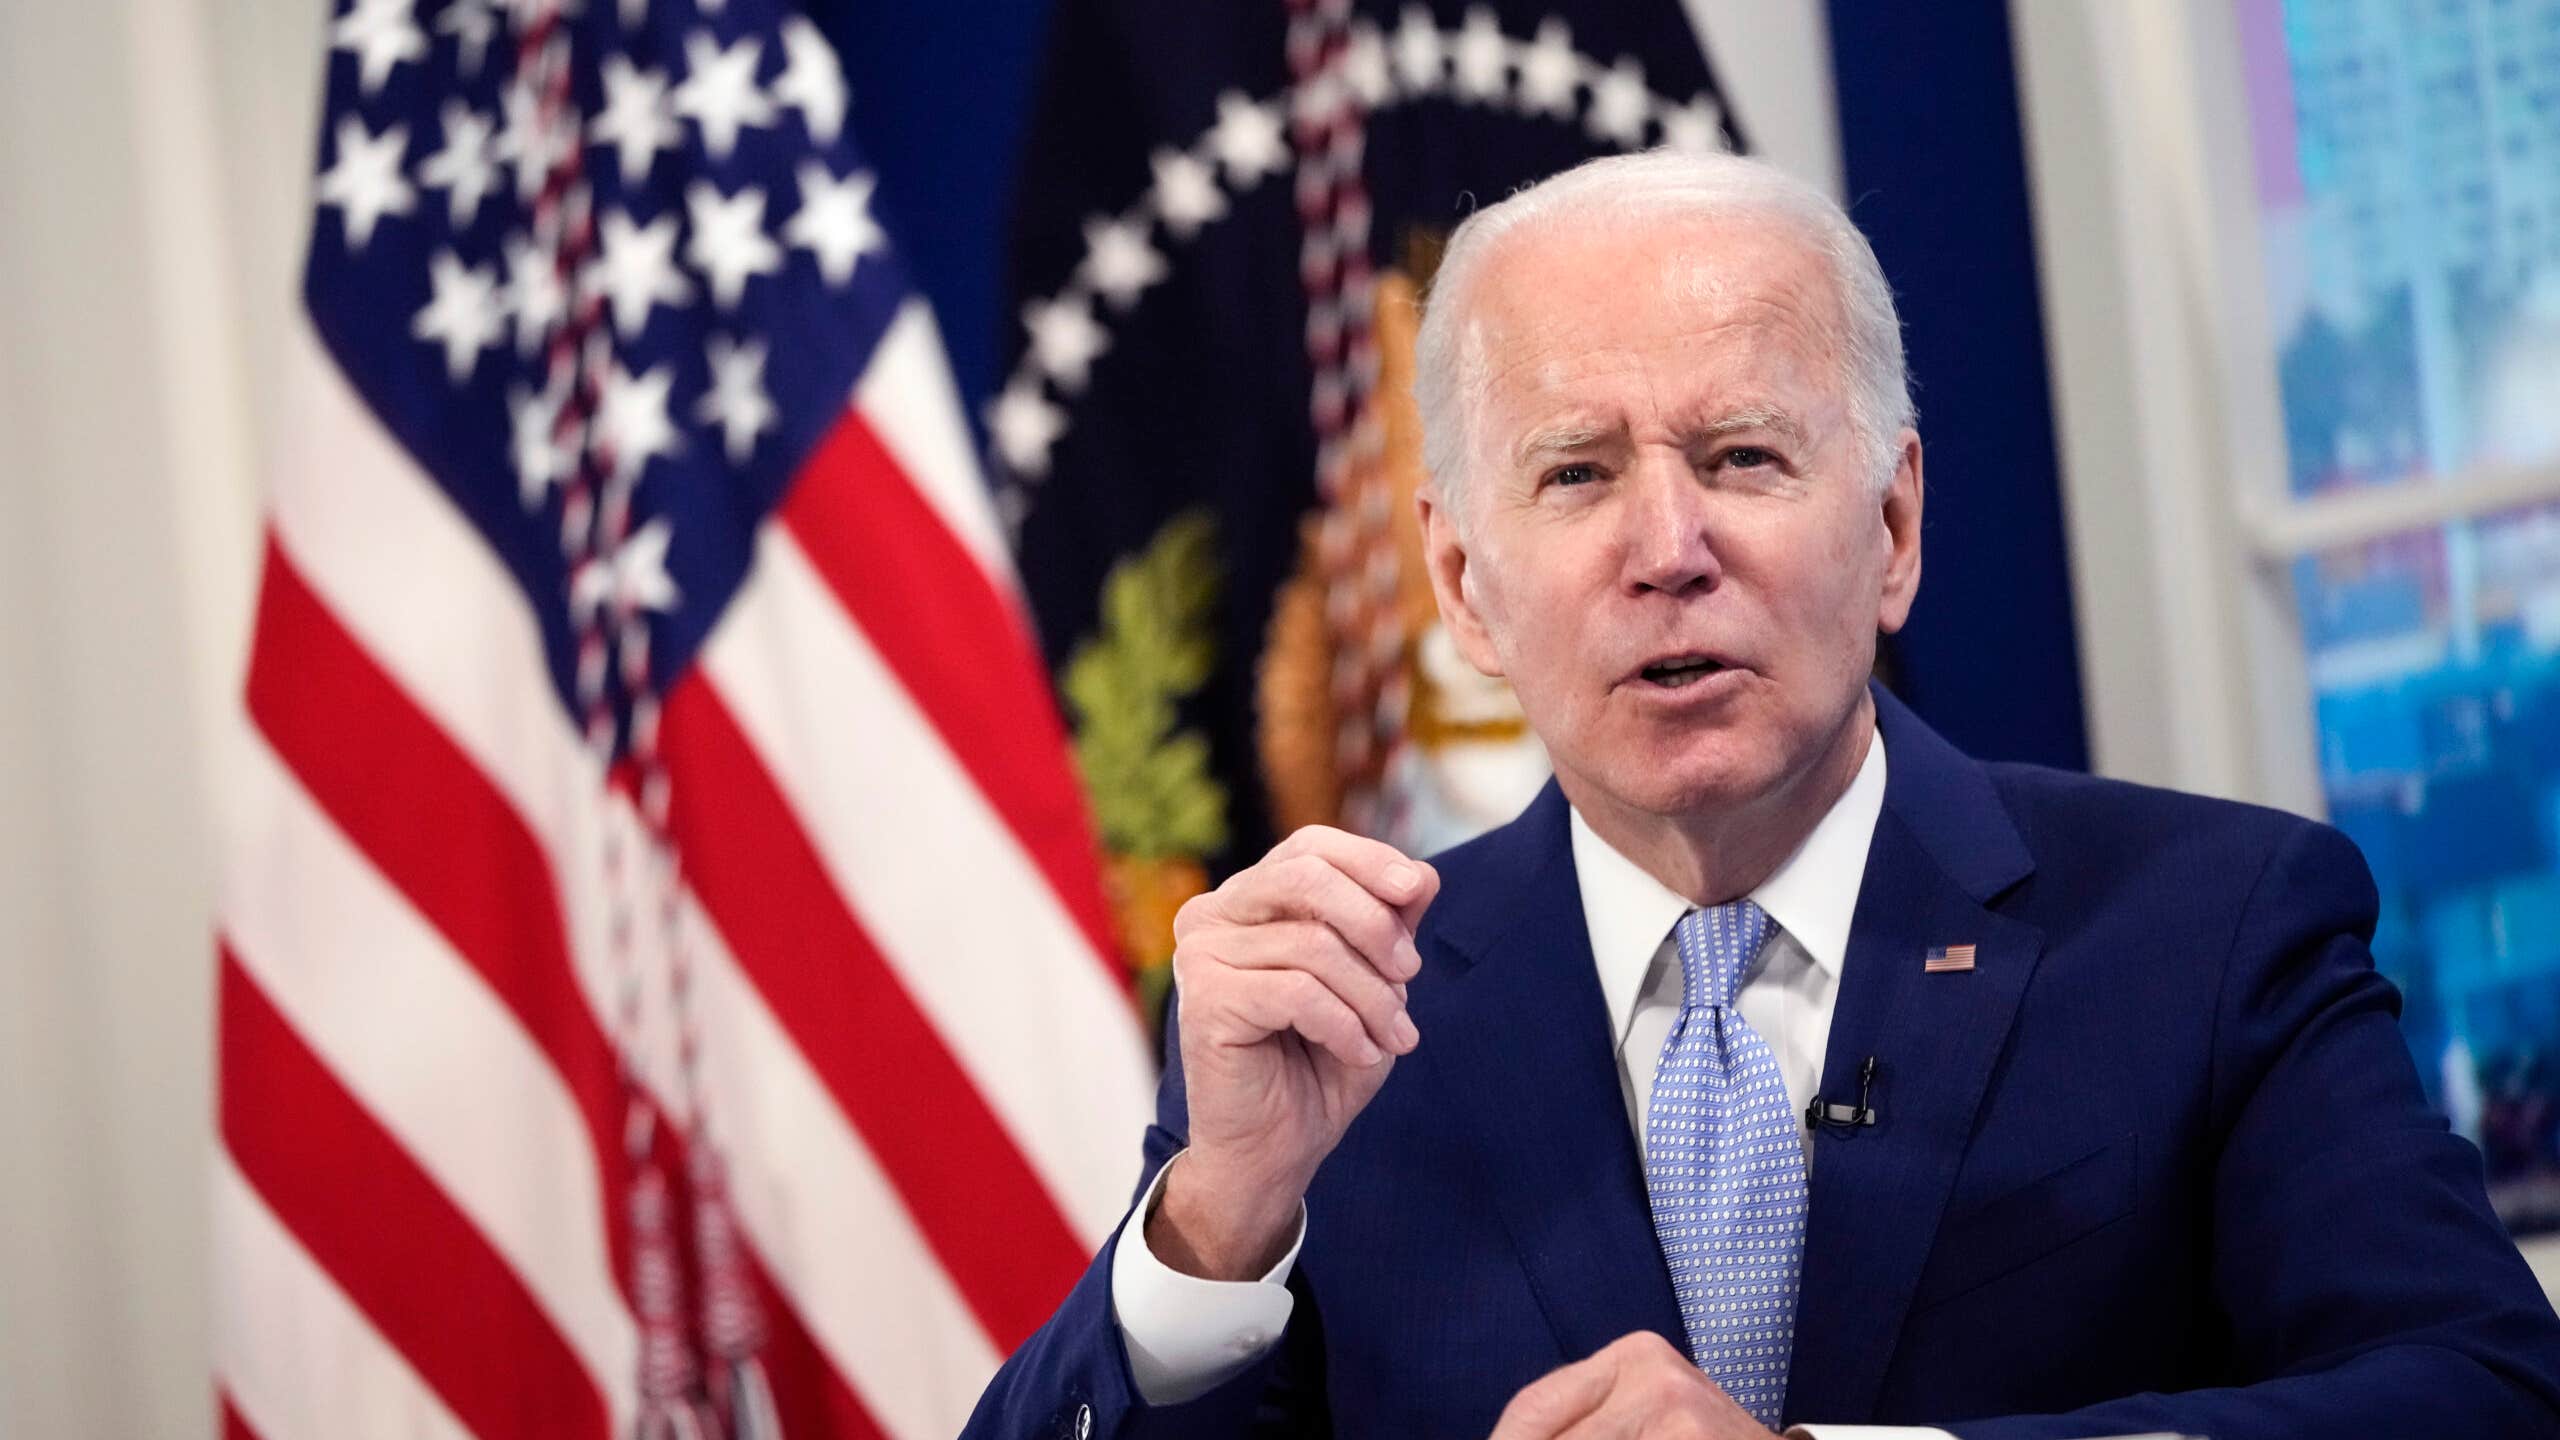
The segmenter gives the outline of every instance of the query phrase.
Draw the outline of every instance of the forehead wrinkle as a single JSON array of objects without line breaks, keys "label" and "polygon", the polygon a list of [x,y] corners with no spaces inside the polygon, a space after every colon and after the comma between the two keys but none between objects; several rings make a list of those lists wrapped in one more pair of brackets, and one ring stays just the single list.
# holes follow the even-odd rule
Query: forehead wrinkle
[{"label": "forehead wrinkle", "polygon": [[[1658,292],[1671,303],[1629,334],[1593,330],[1583,316],[1549,310],[1543,293],[1518,294],[1522,271],[1579,236],[1507,235],[1471,286],[1480,294],[1457,326],[1456,368],[1463,377],[1459,402],[1474,418],[1478,444],[1518,465],[1535,455],[1629,432],[1633,416],[1616,416],[1607,428],[1567,419],[1539,428],[1507,447],[1483,431],[1492,402],[1500,391],[1538,395],[1605,371],[1634,371],[1657,406],[1669,397],[1658,393],[1663,381],[1683,390],[1700,381],[1715,389],[1768,376],[1727,372],[1732,357],[1720,354],[1704,373],[1675,362],[1673,374],[1652,374],[1660,359],[1678,359],[1693,346],[1719,347],[1727,335],[1757,333],[1780,342],[1745,343],[1757,355],[1746,370],[1795,373],[1800,360],[1829,354],[1837,347],[1841,301],[1826,285],[1809,282],[1807,257],[1790,252],[1767,258],[1743,229],[1744,255],[1734,255],[1715,242],[1737,237],[1734,226],[1710,222],[1707,235],[1672,242],[1658,258]],[[1802,446],[1811,436],[1805,421],[1776,405],[1759,404],[1710,415],[1704,439],[1764,425]],[[1693,414],[1710,410],[1711,398],[1692,394]]]}]

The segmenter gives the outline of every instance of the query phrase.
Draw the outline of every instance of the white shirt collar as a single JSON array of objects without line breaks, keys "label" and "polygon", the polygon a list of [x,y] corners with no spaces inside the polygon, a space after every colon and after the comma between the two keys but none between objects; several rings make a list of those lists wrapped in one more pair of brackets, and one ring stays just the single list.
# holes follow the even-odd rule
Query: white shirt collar
[{"label": "white shirt collar", "polygon": [[[1879,730],[1854,780],[1805,840],[1750,896],[1835,983],[1841,972],[1866,861],[1885,795],[1886,760]],[[1576,809],[1570,816],[1570,841],[1591,946],[1614,1031],[1622,1039],[1635,1012],[1649,968],[1667,933],[1693,905],[1601,839]]]}]

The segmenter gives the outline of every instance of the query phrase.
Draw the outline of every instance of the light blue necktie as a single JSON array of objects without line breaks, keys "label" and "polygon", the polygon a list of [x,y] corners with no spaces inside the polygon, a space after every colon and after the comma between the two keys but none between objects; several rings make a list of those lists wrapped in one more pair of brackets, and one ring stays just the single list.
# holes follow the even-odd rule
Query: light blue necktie
[{"label": "light blue necktie", "polygon": [[1683,1009],[1665,1042],[1647,1113],[1646,1178],[1656,1233],[1673,1281],[1694,1362],[1745,1410],[1774,1430],[1780,1417],[1790,1360],[1808,1200],[1807,1166],[1799,1130],[1774,1053],[1733,1005],[1744,976],[1774,927],[1765,912],[1747,900],[1690,912],[1674,928],[1684,981]]}]

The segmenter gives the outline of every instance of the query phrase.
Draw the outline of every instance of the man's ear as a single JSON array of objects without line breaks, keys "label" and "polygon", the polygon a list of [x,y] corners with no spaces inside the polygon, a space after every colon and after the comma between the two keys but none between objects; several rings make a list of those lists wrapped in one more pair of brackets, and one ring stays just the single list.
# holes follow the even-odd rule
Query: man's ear
[{"label": "man's ear", "polygon": [[1924,500],[1923,450],[1917,431],[1907,428],[1900,433],[1894,473],[1881,499],[1882,518],[1889,548],[1884,569],[1877,624],[1881,633],[1897,633],[1906,622],[1916,598],[1922,571],[1921,530]]},{"label": "man's ear", "polygon": [[1416,503],[1423,540],[1424,557],[1438,609],[1460,655],[1483,674],[1496,678],[1504,675],[1500,656],[1478,606],[1480,587],[1471,567],[1473,562],[1449,506],[1441,501],[1436,481],[1417,488]]}]

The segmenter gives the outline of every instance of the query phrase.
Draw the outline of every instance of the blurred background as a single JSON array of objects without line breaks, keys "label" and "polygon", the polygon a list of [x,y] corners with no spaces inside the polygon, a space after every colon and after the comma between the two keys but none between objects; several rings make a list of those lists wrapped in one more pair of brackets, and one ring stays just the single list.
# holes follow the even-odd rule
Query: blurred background
[{"label": "blurred background", "polygon": [[1134,1176],[1173,909],[1294,825],[1321,819],[1431,849],[1509,817],[1545,772],[1509,698],[1455,662],[1412,565],[1411,323],[1441,240],[1470,207],[1586,156],[1659,144],[1760,154],[1844,199],[1901,297],[1932,482],[1923,601],[1881,668],[1923,715],[1969,751],[2242,798],[2330,819],[2364,848],[2384,897],[2375,947],[2428,1093],[2483,1152],[2494,1200],[2549,1283],[2560,1287],[2560,0],[1968,0],[1920,8],[1833,0],[961,0],[584,0],[0,0],[0,1246],[0,1434],[600,1434],[691,1407],[736,1434],[946,1435],[1116,1222]]}]

